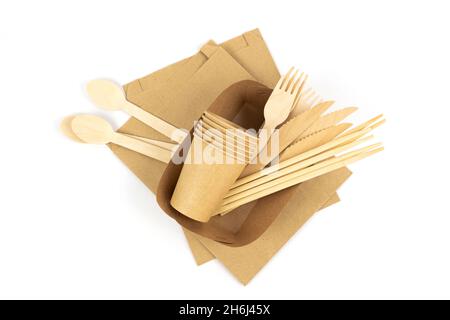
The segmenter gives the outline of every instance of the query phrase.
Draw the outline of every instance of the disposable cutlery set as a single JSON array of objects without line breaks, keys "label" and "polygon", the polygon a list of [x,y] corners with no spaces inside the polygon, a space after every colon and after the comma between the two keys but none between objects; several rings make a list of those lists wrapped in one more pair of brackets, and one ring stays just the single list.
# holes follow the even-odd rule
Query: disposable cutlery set
[{"label": "disposable cutlery set", "polygon": [[[216,255],[246,283],[245,269],[233,249],[248,246],[282,247],[270,235],[275,222],[283,216],[283,208],[288,208],[298,192],[315,197],[312,203],[303,202],[307,212],[321,208],[313,202],[320,200],[325,205],[321,189],[330,196],[342,182],[337,183],[339,174],[350,164],[368,157],[383,150],[382,143],[368,143],[373,137],[371,132],[385,122],[382,114],[356,126],[343,121],[357,110],[354,106],[329,111],[335,102],[322,99],[308,84],[308,75],[292,68],[287,73],[272,82],[273,90],[256,81],[237,79],[226,86],[217,85],[216,100],[210,99],[195,111],[181,108],[178,120],[186,113],[190,115],[193,123],[180,128],[165,119],[168,113],[162,108],[135,104],[128,100],[132,93],[142,91],[139,101],[145,101],[147,93],[141,83],[126,92],[121,86],[110,80],[92,80],[86,87],[89,97],[96,106],[108,111],[124,111],[143,125],[151,128],[169,138],[172,142],[163,141],[124,130],[115,131],[109,122],[98,116],[84,114],[67,117],[61,122],[61,129],[65,135],[77,142],[122,147],[160,162],[164,168],[156,191],[158,203],[162,210],[192,234],[188,239],[195,256],[201,255],[201,248],[194,244],[194,237],[211,252]],[[182,105],[189,96],[189,86],[185,85],[178,89],[171,82],[177,83],[177,77],[184,78],[184,72],[158,75],[146,88],[162,88],[163,80],[174,96],[185,97],[177,103]],[[210,71],[208,76],[193,78],[190,90],[197,90],[191,106],[202,102],[197,98],[202,95],[199,79],[220,83],[224,80]],[[210,58],[224,53],[214,45],[208,44],[202,53]],[[306,187],[329,176],[330,182],[314,191]],[[176,100],[169,95],[160,94],[168,100],[166,108],[177,109]],[[288,229],[297,227],[285,225],[277,237],[288,238]],[[137,175],[140,167],[136,161],[131,168]],[[260,249],[246,251],[249,257]],[[251,277],[257,272],[257,268],[250,271]],[[148,110],[159,110],[155,115]],[[258,69],[261,76],[265,69]],[[246,39],[247,43],[252,39],[250,35]],[[164,103],[164,99],[152,99]],[[173,123],[187,123],[179,120]],[[274,253],[267,254],[269,259]],[[254,262],[246,261],[249,266]]]},{"label": "disposable cutlery set", "polygon": [[[337,128],[337,124],[357,110],[353,106],[322,115],[334,103],[330,101],[318,103],[309,107],[303,104],[299,112],[297,104],[301,101],[307,76],[292,69],[279,80],[264,107],[264,123],[258,135],[248,131],[231,121],[207,110],[194,127],[192,142],[171,201],[171,205],[189,218],[205,223],[214,215],[227,213],[245,204],[348,165],[383,150],[379,143],[341,154],[373,137],[365,137],[371,130],[383,122],[382,120],[374,124],[370,121],[348,131],[341,132],[335,135],[332,140],[308,150],[301,149],[301,145],[303,141],[328,129]],[[166,163],[171,160],[179,145],[156,140],[141,138],[115,132],[107,121],[97,116],[89,115],[76,115],[70,121],[71,132],[83,142],[93,144],[105,144],[112,143]],[[122,110],[175,141],[181,143],[189,136],[186,132],[143,110],[139,107],[127,101],[121,87],[112,81],[104,80],[95,80],[88,83],[87,91],[93,102],[98,106],[109,111]],[[278,150],[270,155],[265,154],[264,159],[259,159],[257,155],[268,151],[274,137],[278,140]],[[212,159],[205,159],[205,150],[210,146],[221,157]],[[206,189],[209,194],[209,201],[200,200]],[[295,110],[300,114],[290,118],[290,113]],[[268,166],[275,158],[282,161]],[[348,129],[351,125],[344,125],[343,129]]]}]

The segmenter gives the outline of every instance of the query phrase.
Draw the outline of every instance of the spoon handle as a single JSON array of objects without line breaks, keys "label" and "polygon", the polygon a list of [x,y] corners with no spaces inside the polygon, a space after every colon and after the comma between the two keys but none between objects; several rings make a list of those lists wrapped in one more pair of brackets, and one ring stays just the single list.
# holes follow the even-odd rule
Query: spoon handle
[{"label": "spoon handle", "polygon": [[181,143],[183,142],[187,135],[187,133],[148,112],[145,111],[141,108],[127,101],[124,105],[124,110],[128,113],[133,117],[137,119],[176,142]]},{"label": "spoon handle", "polygon": [[166,163],[170,161],[172,156],[172,152],[162,148],[145,142],[141,140],[130,137],[126,135],[114,132],[111,138],[111,142],[118,145],[128,149],[160,161]]},{"label": "spoon handle", "polygon": [[179,145],[180,144],[175,144],[173,143],[156,140],[138,136],[133,135],[129,134],[121,133],[132,138],[144,141],[145,142],[153,145],[158,146],[169,151],[174,151],[178,149]]}]

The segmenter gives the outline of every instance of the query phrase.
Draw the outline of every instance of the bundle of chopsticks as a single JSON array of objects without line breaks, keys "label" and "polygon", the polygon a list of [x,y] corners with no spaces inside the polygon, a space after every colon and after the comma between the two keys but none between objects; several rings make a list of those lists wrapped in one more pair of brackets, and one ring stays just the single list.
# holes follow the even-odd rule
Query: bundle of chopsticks
[{"label": "bundle of chopsticks", "polygon": [[[239,179],[232,187],[225,198],[217,214],[222,214],[230,211],[240,206],[268,195],[346,166],[383,150],[382,143],[376,143],[354,150],[349,151],[350,149],[367,141],[374,136],[368,135],[375,127],[382,124],[384,120],[375,121],[382,116],[379,116],[359,126],[342,134],[328,142],[312,149],[289,158],[255,173]],[[315,137],[309,136],[303,139],[312,139]],[[300,143],[307,140],[300,140]]]}]

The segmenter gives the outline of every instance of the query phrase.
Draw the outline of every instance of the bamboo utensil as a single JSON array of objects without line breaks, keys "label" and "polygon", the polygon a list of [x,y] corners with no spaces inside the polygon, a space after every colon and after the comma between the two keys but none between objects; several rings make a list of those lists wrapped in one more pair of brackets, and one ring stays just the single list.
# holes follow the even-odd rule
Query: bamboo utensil
[{"label": "bamboo utensil", "polygon": [[154,145],[160,147],[169,151],[175,152],[179,147],[181,145],[177,144],[168,142],[152,139],[147,138],[133,135],[124,133],[120,133],[123,134],[125,134],[124,135],[134,139],[140,140],[149,144]]},{"label": "bamboo utensil", "polygon": [[208,135],[216,137],[218,139],[229,141],[235,144],[242,150],[249,152],[254,152],[257,148],[257,144],[250,142],[248,138],[241,132],[237,129],[227,129],[226,131],[219,128],[212,127],[208,124],[205,119],[199,121],[196,127],[201,129],[204,132],[208,133]]},{"label": "bamboo utensil", "polygon": [[[205,111],[202,117],[202,118],[206,118],[211,120],[220,125],[224,128],[229,128],[240,129],[244,130],[244,129],[235,123],[229,120],[211,112]],[[257,140],[257,136],[255,135],[254,137],[252,134],[252,138],[255,140]]]},{"label": "bamboo utensil", "polygon": [[209,136],[206,132],[202,132],[200,128],[195,128],[194,132],[194,136],[202,140],[208,144],[211,145],[217,149],[222,153],[229,156],[233,159],[240,161],[242,163],[248,163],[251,159],[249,154],[245,153],[238,149],[237,149],[235,145],[229,144],[225,142],[221,141],[221,139],[214,136]]},{"label": "bamboo utensil", "polygon": [[349,123],[343,123],[322,130],[301,139],[296,141],[287,148],[280,154],[279,161],[282,162],[318,146],[322,145],[332,140],[338,136],[353,125]]},{"label": "bamboo utensil", "polygon": [[236,208],[245,204],[282,190],[293,186],[300,183],[346,166],[352,163],[374,154],[383,150],[385,148],[379,146],[379,144],[375,144],[349,153],[345,155],[321,162],[317,164],[278,179],[271,181],[252,190],[254,193],[246,195],[239,199],[227,204],[222,205],[216,212],[216,214],[226,213]]},{"label": "bamboo utensil", "polygon": [[262,128],[262,132],[266,131],[267,137],[267,140],[277,126],[284,122],[288,117],[292,109],[295,105],[302,90],[307,77],[303,72],[297,78],[298,70],[297,70],[291,75],[293,68],[291,68],[286,75],[279,80],[268,100],[264,108],[264,116],[265,122]]},{"label": "bamboo utensil", "polygon": [[150,113],[145,111],[136,105],[126,100],[125,94],[121,86],[112,81],[99,79],[91,81],[87,84],[87,91],[92,101],[98,106],[104,109],[111,111],[121,110],[126,112],[133,117],[137,119],[173,140],[181,144],[187,136],[187,133],[180,129],[155,116]]},{"label": "bamboo utensil", "polygon": [[153,158],[163,162],[168,163],[172,157],[172,153],[165,149],[125,135],[115,132],[110,124],[105,120],[97,116],[89,115],[78,115],[73,118],[71,122],[71,126],[74,133],[84,142],[94,144],[103,144],[112,143]]},{"label": "bamboo utensil", "polygon": [[[377,121],[383,116],[377,116],[351,130],[337,138],[283,161],[277,165],[270,167],[238,180],[233,184],[224,199],[220,208],[215,214],[225,214],[239,206],[288,187],[295,185],[294,181],[298,183],[302,182],[322,174],[332,171],[377,152],[382,150],[381,144],[375,144],[335,157],[337,155],[373,137],[371,136],[365,136],[375,128],[384,123],[384,120]],[[324,132],[329,132],[323,138],[332,139],[333,135],[337,135],[336,130],[330,130],[343,125],[332,127],[316,133],[318,135]],[[303,139],[307,140],[314,136],[314,134]],[[342,127],[339,131],[343,131]]]},{"label": "bamboo utensil", "polygon": [[236,181],[231,188],[232,189],[258,178],[279,170],[311,157],[335,147],[348,142],[353,141],[362,137],[372,130],[369,128],[365,128],[361,130],[353,133],[346,136],[340,137],[336,139],[293,157],[282,162],[274,166],[269,167],[265,169],[252,174]]},{"label": "bamboo utensil", "polygon": [[321,102],[322,102],[322,98],[311,88],[307,88],[302,91],[297,102],[293,108],[289,116],[289,119],[294,117],[311,108],[315,105]]},{"label": "bamboo utensil", "polygon": [[340,153],[364,142],[374,137],[372,136],[368,136],[350,143],[341,145],[337,147],[318,154],[314,156],[307,158],[292,165],[288,166],[266,175],[248,182],[238,187],[232,188],[224,199],[224,204],[228,203],[233,201],[233,196],[237,196],[239,194],[243,194],[243,192],[248,190],[259,186],[270,181],[284,176],[320,162],[336,155]]},{"label": "bamboo utensil", "polygon": [[381,119],[383,116],[383,114],[381,114],[377,116],[345,132],[344,132],[343,136],[348,135],[368,127],[374,129],[379,126],[385,123],[385,119]]},{"label": "bamboo utensil", "polygon": [[[175,152],[178,149],[179,145],[177,144],[161,141],[133,135],[129,134],[121,133],[134,139],[137,139],[152,145],[158,146],[169,151]],[[68,116],[61,121],[60,128],[63,134],[72,140],[79,143],[86,143],[78,137],[72,130],[72,121],[76,116]]]},{"label": "bamboo utensil", "polygon": [[63,134],[70,139],[76,142],[81,143],[86,143],[78,137],[73,131],[71,125],[72,127],[72,120],[76,117],[74,116],[67,116],[61,121],[60,125],[60,129]]},{"label": "bamboo utensil", "polygon": [[208,142],[212,142],[217,146],[224,149],[229,150],[241,156],[246,158],[250,158],[252,154],[252,149],[247,146],[243,146],[237,143],[237,141],[234,137],[226,136],[225,137],[219,133],[213,130],[210,130],[200,126],[195,128],[194,133],[201,138],[207,140]]},{"label": "bamboo utensil", "polygon": [[299,137],[301,140],[301,138],[309,135],[337,124],[342,121],[358,109],[355,107],[345,107],[347,108],[340,109],[322,116]]},{"label": "bamboo utensil", "polygon": [[[234,126],[226,125],[222,125],[216,120],[219,118],[213,118],[204,115],[201,120],[205,125],[205,127],[213,128],[221,132],[226,135],[230,134],[240,138],[248,144],[257,145],[258,143],[258,138],[245,130],[245,129],[238,126],[234,124]],[[223,117],[222,120],[226,120]]]},{"label": "bamboo utensil", "polygon": [[280,128],[278,134],[278,150],[272,150],[272,143],[269,139],[269,142],[265,144],[261,150],[259,150],[259,155],[257,161],[253,162],[246,167],[241,176],[242,177],[252,174],[261,170],[273,160],[277,158],[280,153],[291,145],[299,136],[319,119],[322,114],[331,107],[334,102],[332,101],[326,101],[315,106],[283,124]]}]

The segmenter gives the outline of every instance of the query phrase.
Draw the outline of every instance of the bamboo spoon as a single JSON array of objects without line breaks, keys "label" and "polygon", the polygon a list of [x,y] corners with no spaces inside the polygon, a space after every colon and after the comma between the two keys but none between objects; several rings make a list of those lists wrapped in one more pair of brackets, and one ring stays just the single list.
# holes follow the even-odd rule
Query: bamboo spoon
[{"label": "bamboo spoon", "polygon": [[179,147],[179,144],[176,144],[168,142],[157,140],[147,138],[133,135],[124,133],[121,133],[131,138],[140,140],[149,144],[154,145],[160,147],[169,151],[175,152]]},{"label": "bamboo spoon", "polygon": [[222,206],[217,210],[216,214],[225,214],[240,206],[274,193],[322,175],[346,166],[383,150],[384,150],[383,146],[369,151],[352,152],[353,156],[349,156],[331,159],[320,163],[285,177],[270,182],[262,189],[228,204]]},{"label": "bamboo spoon", "polygon": [[187,136],[187,133],[181,130],[135,105],[126,100],[125,94],[121,86],[109,80],[92,80],[87,85],[87,91],[91,99],[97,106],[110,111],[123,110],[133,117],[137,119],[173,140],[181,144]]},{"label": "bamboo spoon", "polygon": [[80,143],[86,143],[78,137],[73,131],[71,125],[72,127],[72,120],[76,117],[74,116],[67,116],[61,121],[60,125],[60,129],[65,136],[74,141]]},{"label": "bamboo spoon", "polygon": [[[133,135],[129,134],[121,133],[129,137],[140,140],[153,145],[161,147],[169,151],[175,152],[178,149],[179,145],[177,144],[161,141]],[[86,143],[78,137],[72,130],[71,123],[75,116],[68,116],[62,120],[60,125],[60,129],[62,133],[72,140],[79,143]]]},{"label": "bamboo spoon", "polygon": [[110,124],[102,118],[91,115],[78,115],[73,118],[71,124],[73,132],[82,140],[87,143],[94,144],[103,144],[112,143],[134,151],[166,163],[170,161],[172,154],[170,151],[157,146],[146,143],[138,139],[135,139],[120,133],[115,132]]}]

